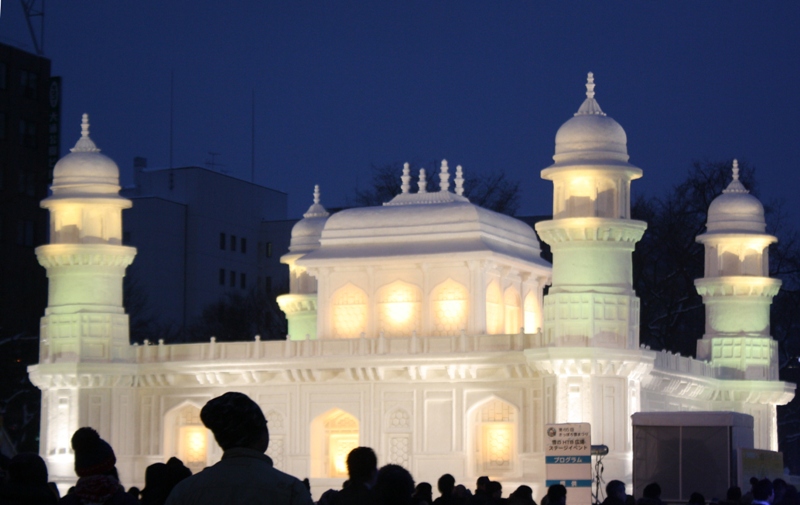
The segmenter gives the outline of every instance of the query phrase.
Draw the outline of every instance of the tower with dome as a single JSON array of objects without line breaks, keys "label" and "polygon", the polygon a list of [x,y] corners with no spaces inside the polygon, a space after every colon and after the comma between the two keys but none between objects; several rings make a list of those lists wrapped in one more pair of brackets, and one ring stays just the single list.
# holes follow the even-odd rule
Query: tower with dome
[{"label": "tower with dome", "polygon": [[[544,434],[547,423],[591,422],[592,442],[609,446],[605,475],[631,482],[632,454],[631,415],[638,412],[691,411],[733,411],[754,416],[754,447],[777,450],[776,407],[792,399],[795,387],[777,380],[776,344],[769,335],[768,307],[780,284],[767,276],[767,246],[776,238],[764,233],[763,207],[736,179],[710,207],[707,232],[697,238],[706,246],[706,275],[696,283],[707,309],[707,331],[698,337],[698,359],[643,348],[639,343],[639,302],[632,288],[631,254],[647,225],[630,219],[630,185],[643,171],[628,162],[626,131],[601,109],[595,97],[593,74],[589,74],[585,101],[557,133],[553,165],[542,170],[542,177],[553,182],[553,219],[537,224],[538,236],[552,247],[553,266],[541,259],[539,239],[526,223],[476,206],[463,195],[464,168],[443,162],[437,174],[419,173],[419,188],[412,188],[407,164],[399,175],[402,192],[381,206],[350,209],[329,215],[315,186],[313,204],[292,231],[290,248],[282,258],[290,272],[290,292],[277,300],[290,323],[286,341],[217,342],[132,346],[127,343],[127,321],[121,299],[121,279],[136,250],[120,245],[120,210],[131,203],[118,195],[117,166],[98,152],[88,136],[88,122],[74,152],[58,162],[52,195],[42,203],[52,212],[52,242],[37,251],[50,279],[50,303],[42,320],[41,360],[30,369],[31,380],[43,391],[41,453],[51,467],[51,477],[65,487],[73,482],[69,436],[80,426],[92,426],[114,446],[124,485],[140,485],[147,465],[176,456],[196,471],[217,461],[222,452],[199,420],[199,410],[208,400],[227,391],[243,391],[260,404],[270,422],[270,456],[278,469],[309,479],[315,496],[346,478],[345,455],[357,445],[374,447],[381,464],[394,463],[407,467],[418,481],[433,481],[446,471],[465,484],[485,474],[509,487],[525,482],[541,497],[545,485]],[[438,178],[439,191],[426,192],[426,178]]]}]

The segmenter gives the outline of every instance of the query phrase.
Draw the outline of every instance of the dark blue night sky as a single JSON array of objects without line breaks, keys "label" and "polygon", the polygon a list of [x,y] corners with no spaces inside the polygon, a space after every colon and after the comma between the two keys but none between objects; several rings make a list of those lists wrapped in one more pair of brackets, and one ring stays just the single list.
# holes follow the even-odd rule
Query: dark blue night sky
[{"label": "dark blue night sky", "polygon": [[[598,102],[627,132],[631,162],[644,170],[644,178],[634,183],[634,195],[654,195],[683,178],[693,160],[738,158],[756,166],[762,201],[783,197],[791,214],[800,219],[796,195],[800,185],[800,1],[607,1],[599,2],[287,1],[51,0],[46,3],[45,53],[64,82],[62,154],[78,139],[81,112],[90,112],[95,143],[121,166],[125,185],[132,183],[132,157],[147,156],[151,168],[169,165],[170,73],[174,73],[174,165],[204,165],[212,151],[233,177],[251,178],[251,94],[255,88],[256,182],[290,193],[290,216],[299,216],[311,202],[313,183],[322,185],[323,201],[329,207],[344,205],[357,183],[366,184],[370,165],[447,158],[452,166],[462,164],[466,172],[502,169],[522,182],[524,202],[519,214],[549,214],[552,186],[538,175],[551,161],[555,132],[577,110],[584,97],[586,72],[595,72]],[[19,2],[5,0],[0,17],[0,41],[32,50]]]}]

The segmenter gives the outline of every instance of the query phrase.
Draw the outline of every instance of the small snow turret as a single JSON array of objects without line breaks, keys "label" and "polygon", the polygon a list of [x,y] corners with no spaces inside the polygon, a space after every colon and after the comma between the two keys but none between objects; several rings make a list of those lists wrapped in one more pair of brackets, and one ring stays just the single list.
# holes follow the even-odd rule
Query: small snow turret
[{"label": "small snow turret", "polygon": [[704,337],[697,343],[697,358],[707,360],[724,368],[730,378],[772,380],[778,380],[777,343],[770,336],[769,310],[773,298],[779,291],[781,280],[769,278],[768,247],[778,239],[765,233],[764,209],[758,199],[751,195],[739,179],[738,160],[733,160],[731,184],[710,204],[705,233],[696,238],[705,248],[705,276],[695,281],[696,290],[703,298],[706,315],[706,327]]},{"label": "small snow turret", "polygon": [[290,274],[290,293],[279,296],[277,301],[281,309],[287,316],[289,327],[289,335],[291,339],[304,339],[307,335],[316,339],[317,299],[317,283],[315,278],[309,275],[306,269],[297,265],[296,260],[306,254],[316,250],[320,247],[320,237],[330,214],[321,203],[319,184],[315,185],[312,204],[301,220],[296,223],[292,229],[291,240],[288,253],[281,257],[281,262],[289,266]]}]

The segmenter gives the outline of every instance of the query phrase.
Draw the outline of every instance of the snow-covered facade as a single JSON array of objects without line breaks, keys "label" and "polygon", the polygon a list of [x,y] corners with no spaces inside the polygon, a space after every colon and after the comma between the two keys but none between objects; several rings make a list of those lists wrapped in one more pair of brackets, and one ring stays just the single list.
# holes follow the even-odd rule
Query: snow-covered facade
[{"label": "snow-covered facade", "polygon": [[[465,484],[484,474],[507,483],[529,483],[540,496],[544,482],[544,425],[555,422],[591,422],[593,443],[608,445],[605,477],[631,480],[632,436],[630,416],[637,411],[721,410],[743,412],[755,417],[755,447],[777,450],[775,406],[791,400],[795,386],[778,381],[776,344],[769,335],[768,307],[780,283],[767,277],[766,246],[776,238],[764,234],[763,210],[736,179],[711,207],[707,233],[698,238],[707,248],[706,276],[696,282],[707,306],[708,329],[698,342],[698,360],[640,347],[638,299],[632,289],[631,254],[647,225],[630,219],[630,183],[643,173],[628,162],[626,132],[598,107],[590,73],[586,100],[557,133],[555,163],[541,173],[554,183],[553,220],[538,223],[539,236],[553,248],[553,267],[541,259],[537,235],[523,222],[474,206],[463,195],[462,168],[456,169],[451,192],[450,169],[445,161],[438,174],[440,191],[412,190],[407,166],[402,173],[402,192],[384,206],[345,210],[329,216],[316,189],[314,204],[293,229],[290,250],[281,260],[290,267],[291,291],[278,300],[290,323],[288,340],[168,345],[128,346],[126,320],[119,296],[123,273],[136,251],[119,245],[120,209],[130,203],[118,196],[116,165],[84,146],[90,141],[87,130],[74,151],[56,165],[53,195],[42,203],[51,210],[53,242],[36,250],[50,277],[50,304],[42,321],[41,362],[30,369],[30,377],[42,391],[41,453],[56,481],[74,482],[69,436],[80,426],[93,426],[114,446],[123,483],[141,484],[146,466],[176,455],[196,470],[216,461],[222,454],[199,420],[199,410],[209,398],[234,389],[254,397],[268,417],[271,436],[269,451],[277,467],[300,477],[310,477],[314,493],[339,485],[345,475],[344,456],[356,444],[374,447],[381,462],[405,465],[419,481],[433,481],[447,471]],[[73,217],[66,221],[59,205],[66,194]]]}]

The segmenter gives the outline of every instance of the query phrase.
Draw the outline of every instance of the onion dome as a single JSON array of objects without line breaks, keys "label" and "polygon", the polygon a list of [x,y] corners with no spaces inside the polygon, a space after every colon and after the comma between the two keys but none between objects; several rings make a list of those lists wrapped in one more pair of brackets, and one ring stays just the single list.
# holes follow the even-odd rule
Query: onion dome
[{"label": "onion dome", "polygon": [[606,162],[626,162],[629,158],[627,150],[627,137],[623,128],[613,119],[607,116],[601,109],[595,98],[595,86],[593,73],[589,71],[586,86],[586,98],[576,114],[560,127],[556,135],[554,161],[558,164],[573,162],[585,162],[591,160]]},{"label": "onion dome", "polygon": [[80,138],[71,152],[59,160],[54,167],[52,190],[54,194],[117,193],[119,189],[119,170],[117,164],[111,159],[101,153],[89,136],[89,119],[88,114],[83,114],[81,128],[82,132]]},{"label": "onion dome", "polygon": [[739,179],[739,168],[737,160],[733,160],[733,179],[721,195],[715,198],[709,206],[707,225],[708,232],[738,232],[743,231],[764,233],[766,227],[763,206],[757,198],[751,195]]},{"label": "onion dome", "polygon": [[292,229],[289,250],[292,253],[303,253],[312,251],[319,248],[321,235],[329,216],[328,212],[320,202],[320,193],[319,186],[315,184],[314,191],[314,198],[313,203],[300,221],[297,222]]}]

